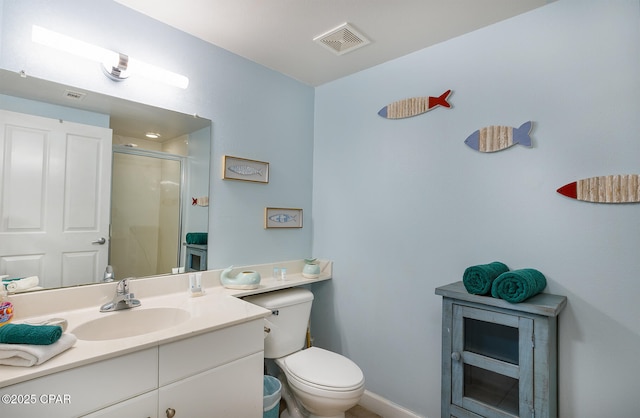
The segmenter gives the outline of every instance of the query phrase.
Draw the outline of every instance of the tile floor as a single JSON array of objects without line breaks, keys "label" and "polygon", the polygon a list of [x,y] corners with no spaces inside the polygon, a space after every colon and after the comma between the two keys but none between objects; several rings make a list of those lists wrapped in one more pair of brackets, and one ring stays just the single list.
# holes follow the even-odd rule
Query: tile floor
[{"label": "tile floor", "polygon": [[[357,404],[356,406],[345,412],[345,418],[384,418],[379,415],[372,412]],[[280,407],[280,414],[285,407],[286,409],[286,402],[283,400],[281,400]]]},{"label": "tile floor", "polygon": [[359,405],[356,406],[345,412],[345,418],[382,418],[381,416],[370,411]]}]

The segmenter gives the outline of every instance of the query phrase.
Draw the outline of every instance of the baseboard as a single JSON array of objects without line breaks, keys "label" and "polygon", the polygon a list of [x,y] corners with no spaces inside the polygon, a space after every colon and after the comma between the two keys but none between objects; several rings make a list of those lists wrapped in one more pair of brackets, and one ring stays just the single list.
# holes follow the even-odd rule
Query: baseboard
[{"label": "baseboard", "polygon": [[426,418],[418,415],[413,412],[382,397],[367,390],[366,389],[359,403],[363,407],[379,415],[384,418]]}]

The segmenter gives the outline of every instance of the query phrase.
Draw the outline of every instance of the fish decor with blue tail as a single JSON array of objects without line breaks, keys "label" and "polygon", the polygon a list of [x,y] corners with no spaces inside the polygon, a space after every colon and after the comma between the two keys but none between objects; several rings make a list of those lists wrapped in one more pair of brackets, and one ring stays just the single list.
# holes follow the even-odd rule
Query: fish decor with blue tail
[{"label": "fish decor with blue tail", "polygon": [[532,127],[532,121],[527,121],[517,128],[505,126],[490,126],[479,129],[470,135],[464,142],[471,148],[480,152],[487,153],[499,151],[506,149],[517,144],[529,147],[533,146],[530,134]]},{"label": "fish decor with blue tail", "polygon": [[378,113],[381,117],[389,119],[397,119],[406,118],[419,115],[440,106],[448,108],[451,108],[451,104],[446,100],[451,93],[451,90],[448,90],[438,97],[434,97],[430,96],[426,97],[417,97],[400,100],[392,103],[382,108]]}]

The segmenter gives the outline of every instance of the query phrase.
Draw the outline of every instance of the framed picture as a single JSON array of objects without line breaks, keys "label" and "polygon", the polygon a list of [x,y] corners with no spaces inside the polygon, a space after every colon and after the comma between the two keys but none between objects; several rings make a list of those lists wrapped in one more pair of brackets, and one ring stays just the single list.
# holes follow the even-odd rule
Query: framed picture
[{"label": "framed picture", "polygon": [[273,208],[267,207],[265,210],[265,229],[274,228],[302,228],[303,222],[303,210],[295,208]]},{"label": "framed picture", "polygon": [[228,179],[246,181],[264,183],[269,183],[269,163],[265,162],[234,157],[225,155],[223,162],[223,179]]}]

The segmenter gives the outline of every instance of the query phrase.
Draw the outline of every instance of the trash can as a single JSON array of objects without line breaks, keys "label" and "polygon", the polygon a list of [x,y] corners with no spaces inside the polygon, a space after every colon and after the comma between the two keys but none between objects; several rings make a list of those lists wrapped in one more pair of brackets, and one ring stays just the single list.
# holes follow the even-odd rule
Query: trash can
[{"label": "trash can", "polygon": [[279,414],[279,408],[281,396],[281,390],[282,386],[280,381],[273,376],[265,375],[263,379],[263,418],[278,418]]}]

